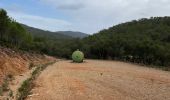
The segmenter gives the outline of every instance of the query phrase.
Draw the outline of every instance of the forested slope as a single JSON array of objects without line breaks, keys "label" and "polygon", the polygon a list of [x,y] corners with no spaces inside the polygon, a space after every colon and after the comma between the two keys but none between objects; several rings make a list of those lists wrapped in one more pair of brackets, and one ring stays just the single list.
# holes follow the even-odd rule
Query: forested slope
[{"label": "forested slope", "polygon": [[70,36],[74,38],[83,38],[88,36],[88,34],[80,32],[70,31],[59,31],[57,32],[65,35]]},{"label": "forested slope", "polygon": [[62,34],[58,32],[52,32],[39,29],[32,27],[22,24],[21,24],[26,31],[30,33],[35,37],[44,37],[48,39],[70,39],[73,37],[66,35]]},{"label": "forested slope", "polygon": [[12,47],[16,46],[14,47],[18,48],[22,47],[23,48],[27,48],[27,46],[29,46],[33,40],[32,36],[30,35],[32,34],[27,33],[23,27],[18,23],[14,20],[8,16],[6,11],[2,9],[0,9],[0,41],[1,45],[3,45]]},{"label": "forested slope", "polygon": [[5,46],[19,49],[23,50],[43,53],[54,56],[65,58],[70,58],[73,51],[77,49],[82,50],[85,54],[85,58],[102,59],[113,59],[145,64],[152,65],[170,67],[170,17],[153,17],[149,19],[142,19],[120,24],[103,30],[98,33],[89,36],[82,39],[76,38],[59,38],[46,34],[48,36],[38,35],[32,35],[31,31],[26,30],[18,23],[12,19],[7,15],[6,11],[2,9],[0,12],[0,43]]},{"label": "forested slope", "polygon": [[91,58],[106,59],[116,59],[135,62],[139,63],[150,64],[165,66],[169,66],[170,64],[170,17],[153,17],[149,19],[142,19],[120,24],[101,31],[98,33],[88,37],[83,40],[84,42],[84,46],[83,50],[85,51],[87,56]]},{"label": "forested slope", "polygon": [[45,37],[49,39],[64,39],[79,38],[83,38],[88,36],[89,35],[81,32],[71,31],[61,31],[53,32],[49,31],[45,30],[47,31],[44,30],[32,27],[22,24],[21,24],[27,32],[31,33],[33,36],[38,37],[36,36],[41,37]]},{"label": "forested slope", "polygon": [[[13,19],[8,16],[6,11],[4,9],[0,9],[0,45],[3,46],[11,48],[34,52],[43,53],[54,56],[65,58],[69,58],[71,53],[76,49],[79,47],[80,47],[79,42],[80,39],[76,38],[72,38],[72,37],[57,33],[56,34],[51,32],[33,28],[29,27],[29,29],[27,26],[23,27],[23,25],[17,22]],[[27,30],[24,28],[27,27]]]}]

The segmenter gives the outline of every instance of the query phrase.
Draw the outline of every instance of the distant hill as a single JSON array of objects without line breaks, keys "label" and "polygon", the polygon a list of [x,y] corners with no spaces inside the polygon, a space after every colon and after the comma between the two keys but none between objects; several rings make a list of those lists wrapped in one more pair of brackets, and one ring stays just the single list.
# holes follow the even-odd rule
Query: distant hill
[{"label": "distant hill", "polygon": [[68,36],[70,36],[76,38],[83,38],[88,36],[88,34],[80,32],[68,31],[59,31],[57,32]]},{"label": "distant hill", "polygon": [[56,32],[52,32],[40,29],[32,27],[22,24],[22,25],[28,32],[34,36],[43,37],[45,37],[49,39],[68,39],[72,38],[72,37]]},{"label": "distant hill", "polygon": [[23,27],[30,33],[34,36],[46,37],[50,39],[65,39],[78,38],[82,38],[88,36],[87,34],[80,32],[67,31],[63,31],[53,32],[40,29],[32,27],[22,24]]}]

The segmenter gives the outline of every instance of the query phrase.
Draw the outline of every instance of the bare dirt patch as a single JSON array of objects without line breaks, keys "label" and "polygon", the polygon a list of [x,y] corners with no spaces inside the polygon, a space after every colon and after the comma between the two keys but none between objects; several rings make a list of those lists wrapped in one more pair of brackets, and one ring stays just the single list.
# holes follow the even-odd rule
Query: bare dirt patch
[{"label": "bare dirt patch", "polygon": [[91,60],[86,60],[86,63],[72,63],[69,61],[62,61],[58,62],[53,65],[48,67],[45,71],[43,71],[37,79],[35,83],[35,87],[32,91],[33,94],[28,97],[27,100],[170,100],[170,73],[163,71],[131,64],[121,62],[113,61]]}]

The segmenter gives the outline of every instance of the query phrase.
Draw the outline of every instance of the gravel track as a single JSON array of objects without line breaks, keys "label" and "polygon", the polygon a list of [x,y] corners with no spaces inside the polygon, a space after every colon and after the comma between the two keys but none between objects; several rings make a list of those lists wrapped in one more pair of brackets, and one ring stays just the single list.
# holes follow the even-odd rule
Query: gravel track
[{"label": "gravel track", "polygon": [[27,100],[170,100],[170,73],[163,71],[132,64],[122,62],[114,61],[91,60],[86,60],[85,63],[73,63],[70,61],[64,60],[66,61],[60,61],[48,67],[40,75],[35,82],[35,86],[32,91],[32,95],[28,96]]}]

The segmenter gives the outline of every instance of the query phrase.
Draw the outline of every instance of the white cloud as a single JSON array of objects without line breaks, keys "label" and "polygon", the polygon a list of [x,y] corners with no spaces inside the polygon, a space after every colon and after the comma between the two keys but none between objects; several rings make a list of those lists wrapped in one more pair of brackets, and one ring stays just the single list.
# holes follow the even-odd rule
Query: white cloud
[{"label": "white cloud", "polygon": [[46,30],[56,31],[60,31],[69,30],[67,29],[71,28],[72,24],[71,23],[64,20],[49,18],[38,16],[25,14],[23,13],[13,12],[9,12],[9,16],[10,16],[16,20],[16,21],[27,25],[32,25],[30,26]]},{"label": "white cloud", "polygon": [[[49,5],[54,7],[66,14],[72,18],[72,22],[74,22],[73,26],[73,30],[74,29],[85,32],[92,33],[96,32],[104,28],[107,28],[116,24],[123,22],[141,18],[145,17],[158,16],[166,16],[170,15],[169,11],[170,7],[170,0],[39,0],[42,2]],[[70,9],[73,8],[75,9]]]},{"label": "white cloud", "polygon": [[47,3],[53,6],[54,6],[59,9],[68,10],[76,10],[80,9],[84,7],[84,2],[81,1],[83,0],[64,0],[62,3],[62,0],[38,0],[44,3]]},{"label": "white cloud", "polygon": [[[37,16],[35,15],[31,15],[24,13],[28,10],[23,10],[21,11],[20,5],[15,4],[11,5],[10,4],[8,8],[9,12],[9,15],[18,21],[25,24],[35,27],[47,30],[56,31],[69,30],[80,31],[92,34],[105,28],[107,28],[120,23],[136,19],[147,17],[147,18],[153,16],[170,16],[169,10],[170,8],[170,0],[39,0],[40,3],[47,5],[43,7],[50,7],[50,10],[55,10],[53,11],[54,13],[56,9],[56,13],[60,14],[61,13],[63,17],[67,16],[64,20],[56,18],[50,18],[51,15],[47,15],[48,17]],[[36,0],[31,0],[34,1],[38,1]],[[69,21],[67,19],[68,17]],[[54,17],[55,13],[53,16]]]}]

